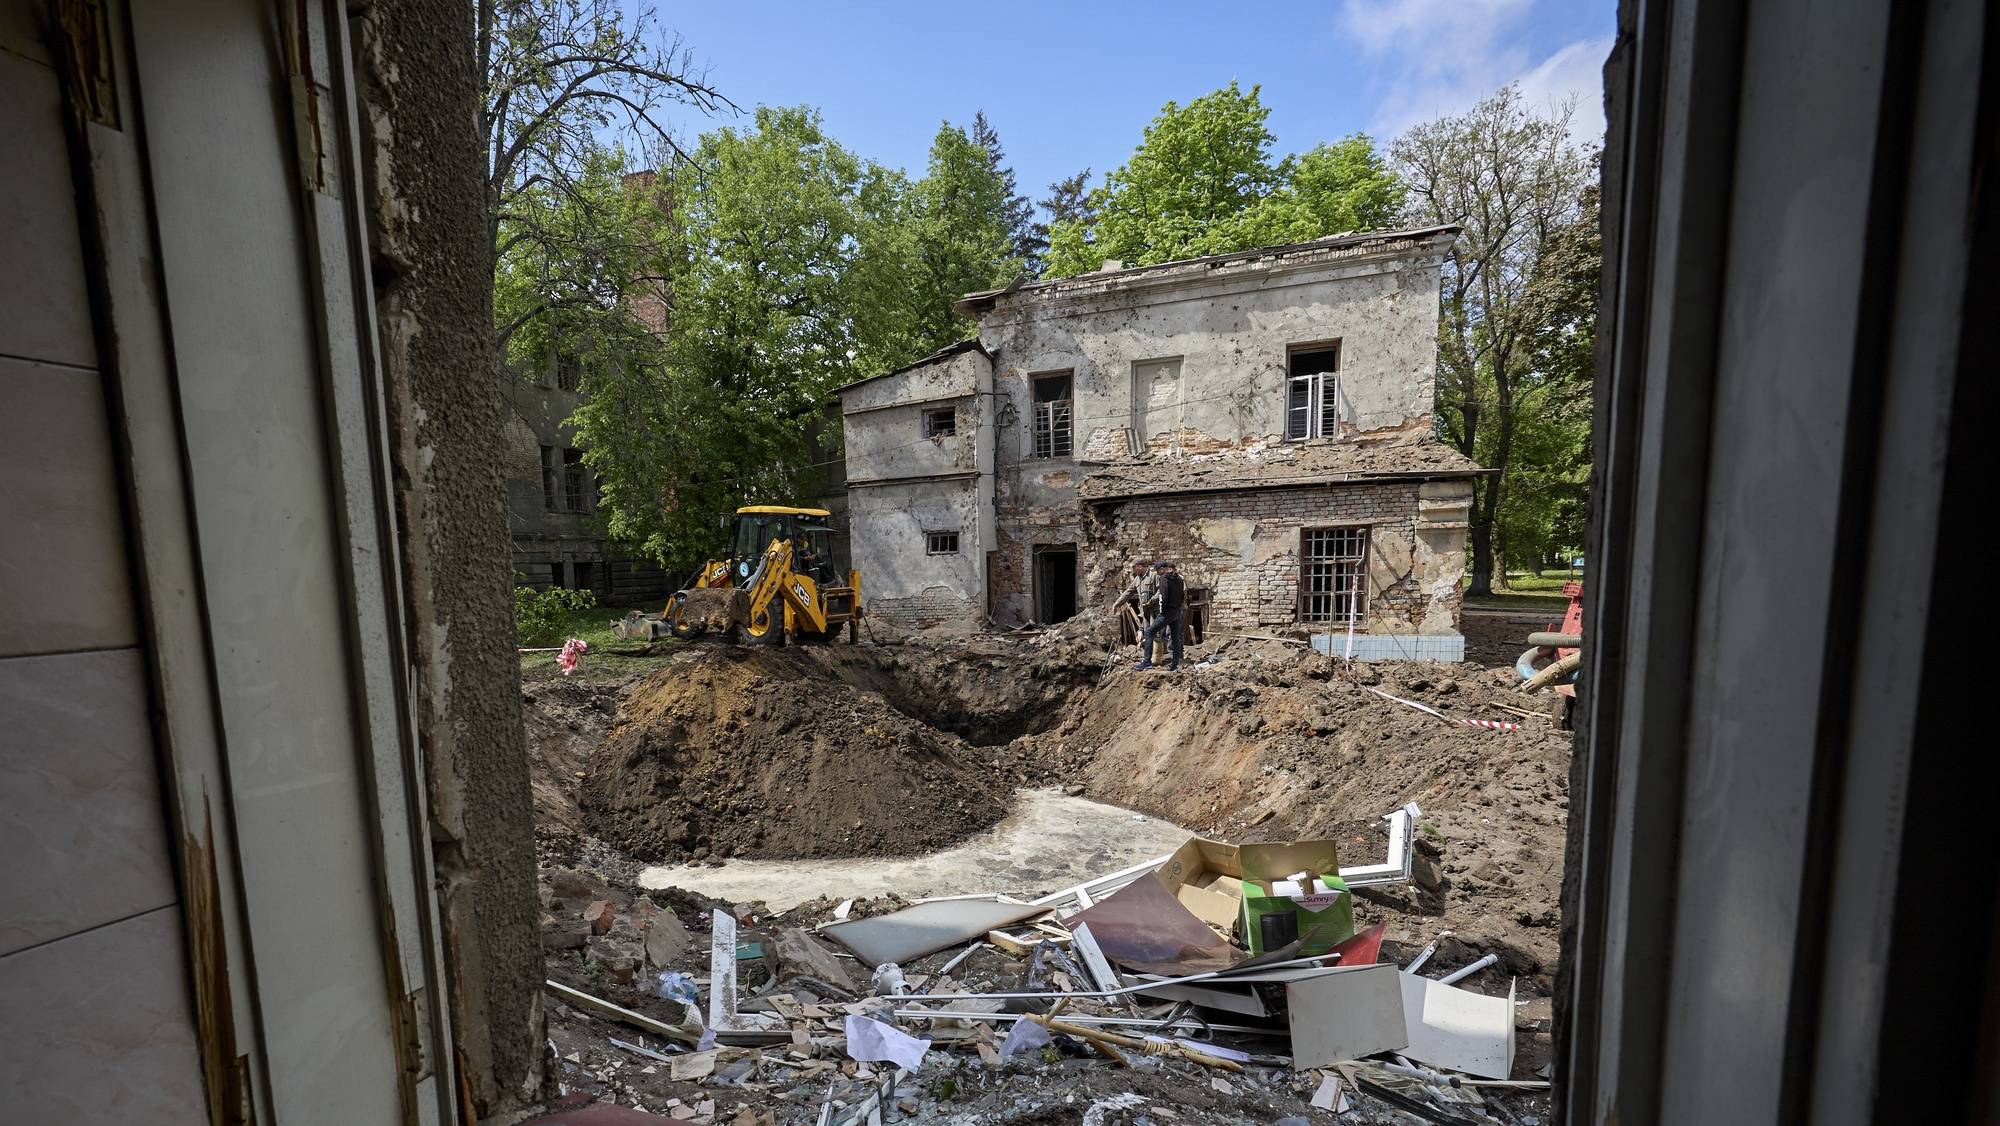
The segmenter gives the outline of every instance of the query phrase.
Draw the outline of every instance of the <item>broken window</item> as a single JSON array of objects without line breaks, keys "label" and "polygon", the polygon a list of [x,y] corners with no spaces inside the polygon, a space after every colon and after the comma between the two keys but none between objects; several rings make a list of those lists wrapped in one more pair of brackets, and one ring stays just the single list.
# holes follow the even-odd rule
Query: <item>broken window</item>
[{"label": "broken window", "polygon": [[560,390],[568,392],[578,392],[581,386],[581,362],[574,356],[564,354],[557,357],[555,365],[556,386]]},{"label": "broken window", "polygon": [[1073,447],[1072,426],[1073,420],[1072,379],[1070,371],[1032,376],[1034,420],[1033,425],[1033,457],[1038,458],[1066,458],[1072,456]]},{"label": "broken window", "polygon": [[582,463],[582,451],[574,448],[567,448],[562,451],[563,457],[563,488],[564,510],[570,512],[588,512],[589,489],[590,485],[588,468]]},{"label": "broken window", "polygon": [[958,554],[960,534],[955,531],[935,531],[926,533],[926,547],[928,555],[939,555]]},{"label": "broken window", "polygon": [[956,413],[954,408],[947,407],[925,410],[923,421],[923,436],[927,438],[950,436],[956,434]]},{"label": "broken window", "polygon": [[542,486],[546,510],[555,511],[559,510],[559,461],[554,447],[544,445],[540,447],[542,474]]},{"label": "broken window", "polygon": [[1300,582],[1298,615],[1300,623],[1346,625],[1359,623],[1365,598],[1363,589],[1368,529],[1362,527],[1302,529]]},{"label": "broken window", "polygon": [[1286,440],[1303,440],[1322,437],[1336,437],[1339,433],[1339,414],[1338,343],[1324,345],[1296,346],[1290,351],[1285,420]]}]

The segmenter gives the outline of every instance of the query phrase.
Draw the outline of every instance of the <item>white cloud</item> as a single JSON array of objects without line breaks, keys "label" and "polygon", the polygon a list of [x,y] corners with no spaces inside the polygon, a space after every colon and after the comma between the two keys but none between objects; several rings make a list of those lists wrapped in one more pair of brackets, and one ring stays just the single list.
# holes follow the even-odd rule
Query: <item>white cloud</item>
[{"label": "white cloud", "polygon": [[1518,83],[1528,105],[1541,110],[1575,97],[1577,109],[1572,131],[1578,142],[1601,142],[1604,130],[1600,70],[1612,42],[1607,36],[1574,41],[1538,59],[1526,43],[1530,0],[1344,0],[1337,28],[1377,62],[1377,109],[1369,130],[1384,142],[1419,122],[1462,111],[1510,82]]}]

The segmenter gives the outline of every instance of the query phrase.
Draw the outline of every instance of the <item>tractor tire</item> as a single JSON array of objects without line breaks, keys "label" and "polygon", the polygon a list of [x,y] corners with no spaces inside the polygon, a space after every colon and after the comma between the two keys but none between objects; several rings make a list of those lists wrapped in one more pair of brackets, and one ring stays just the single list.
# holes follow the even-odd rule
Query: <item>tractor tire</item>
[{"label": "tractor tire", "polygon": [[775,599],[765,611],[765,618],[760,628],[753,611],[751,616],[738,624],[737,629],[739,635],[746,644],[780,647],[785,643],[784,609]]},{"label": "tractor tire", "polygon": [[681,613],[686,603],[685,591],[675,594],[670,600],[663,616],[666,620],[669,631],[675,638],[682,640],[692,640],[701,636],[706,630],[705,622],[698,621],[682,622]]}]

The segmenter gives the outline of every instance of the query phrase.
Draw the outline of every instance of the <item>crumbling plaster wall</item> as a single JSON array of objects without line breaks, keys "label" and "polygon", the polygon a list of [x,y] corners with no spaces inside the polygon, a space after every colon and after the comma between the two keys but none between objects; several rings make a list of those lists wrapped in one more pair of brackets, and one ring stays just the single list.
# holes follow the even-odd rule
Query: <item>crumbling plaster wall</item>
[{"label": "crumbling plaster wall", "polygon": [[[982,342],[993,356],[998,545],[990,580],[995,621],[1010,625],[1030,619],[1032,544],[1080,542],[1085,513],[1075,490],[1092,463],[1128,456],[1127,428],[1138,427],[1148,449],[1160,457],[1282,442],[1289,346],[1339,340],[1341,413],[1346,436],[1397,434],[1428,436],[1432,429],[1440,263],[1436,250],[1359,253],[1347,251],[1290,264],[1243,264],[1162,282],[1121,285],[1115,273],[1082,293],[1028,290],[998,298],[980,322]],[[1074,457],[1034,459],[1031,377],[1065,369],[1073,373]],[[1106,575],[1116,582],[1122,568],[1084,552],[1082,590],[1096,593]]]},{"label": "crumbling plaster wall", "polygon": [[508,1118],[547,1094],[532,820],[513,625],[504,459],[506,425],[492,333],[491,254],[485,216],[471,7],[449,0],[411,0],[362,8],[354,20],[366,135],[364,159],[383,363],[404,555],[407,620],[419,738],[427,775],[430,823],[454,1030],[468,1090],[480,1118]]},{"label": "crumbling plaster wall", "polygon": [[[853,534],[849,550],[862,577],[863,605],[867,612],[912,628],[950,623],[970,625],[984,617],[983,559],[979,544],[981,506],[976,481],[964,479],[850,488],[849,513]],[[959,532],[959,549],[956,553],[931,555],[926,552],[927,532]]]},{"label": "crumbling plaster wall", "polygon": [[[1086,460],[1125,456],[1124,430],[1139,421],[1152,448],[1171,448],[1175,440],[1211,448],[1282,440],[1289,346],[1339,340],[1341,415],[1347,435],[1431,432],[1439,290],[1437,259],[1399,255],[1269,270],[1069,296],[1060,291],[1003,296],[981,321],[982,342],[994,353],[995,394],[1020,420],[1001,444],[1001,461],[1032,459],[1030,376],[1064,369],[1074,372],[1075,448]],[[1177,379],[1155,361],[1179,359]],[[1140,410],[1134,415],[1135,365]]]},{"label": "crumbling plaster wall", "polygon": [[[991,437],[985,423],[981,391],[990,386],[992,362],[979,350],[970,350],[893,375],[856,385],[841,392],[845,469],[849,483],[980,471],[982,457],[981,436]],[[953,409],[956,434],[926,439],[923,419],[929,410]]]},{"label": "crumbling plaster wall", "polygon": [[[909,627],[976,624],[986,616],[985,553],[994,546],[992,428],[986,405],[990,401],[991,363],[984,352],[973,348],[889,376],[854,385],[840,392],[847,494],[848,552],[862,579],[863,604],[867,612]],[[928,438],[923,434],[926,411],[952,409],[955,433]],[[957,553],[928,555],[927,532],[956,532],[960,539]]]},{"label": "crumbling plaster wall", "polygon": [[1307,528],[1358,526],[1369,529],[1364,633],[1392,635],[1448,635],[1457,633],[1465,548],[1464,507],[1470,500],[1469,482],[1359,484],[1141,498],[1096,506],[1091,526],[1091,560],[1085,576],[1091,600],[1105,605],[1118,596],[1133,560],[1168,558],[1178,563],[1188,585],[1210,590],[1210,623],[1213,628],[1238,629],[1291,625],[1298,621],[1301,531]]}]

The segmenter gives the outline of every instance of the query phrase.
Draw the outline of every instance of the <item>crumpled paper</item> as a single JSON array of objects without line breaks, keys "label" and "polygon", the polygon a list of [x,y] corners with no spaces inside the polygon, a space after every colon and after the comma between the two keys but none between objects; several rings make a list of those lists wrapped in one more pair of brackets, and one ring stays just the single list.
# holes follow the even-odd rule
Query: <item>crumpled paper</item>
[{"label": "crumpled paper", "polygon": [[909,1069],[920,1068],[931,1041],[914,1037],[891,1026],[865,1016],[850,1014],[845,1019],[847,1050],[850,1057],[858,1061],[887,1061]]}]

